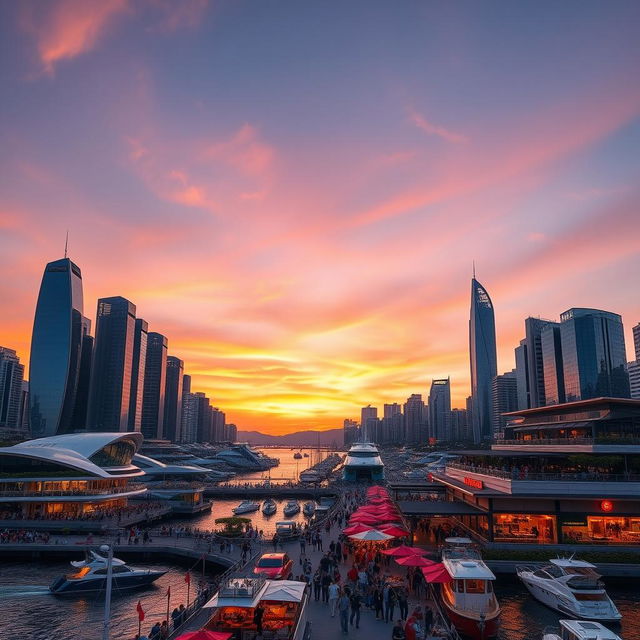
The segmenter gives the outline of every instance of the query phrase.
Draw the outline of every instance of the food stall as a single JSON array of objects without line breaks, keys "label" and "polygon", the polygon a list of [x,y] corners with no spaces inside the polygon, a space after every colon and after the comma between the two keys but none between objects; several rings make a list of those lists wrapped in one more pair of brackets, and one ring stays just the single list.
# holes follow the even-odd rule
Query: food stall
[{"label": "food stall", "polygon": [[218,592],[204,607],[214,609],[213,614],[204,628],[213,631],[224,631],[232,633],[233,640],[253,640],[257,634],[257,628],[255,622],[255,611],[259,607],[263,610],[262,621],[262,638],[266,640],[270,639],[285,640],[299,640],[303,639],[307,618],[308,591],[306,583],[286,580],[266,580],[260,577],[233,577],[223,583]]}]

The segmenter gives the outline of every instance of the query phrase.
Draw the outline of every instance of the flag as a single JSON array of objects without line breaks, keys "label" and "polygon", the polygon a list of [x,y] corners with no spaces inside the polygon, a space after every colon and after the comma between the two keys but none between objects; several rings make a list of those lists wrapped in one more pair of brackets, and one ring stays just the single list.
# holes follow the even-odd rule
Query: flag
[{"label": "flag", "polygon": [[172,587],[168,586],[166,594],[168,598],[169,596],[170,598],[171,592],[171,588]]},{"label": "flag", "polygon": [[142,607],[141,602],[139,599],[137,606],[136,605],[136,610],[138,614],[139,621],[144,621],[145,617],[145,613]]},{"label": "flag", "polygon": [[187,572],[184,579],[185,583],[189,585],[191,581],[191,579],[190,572]]}]

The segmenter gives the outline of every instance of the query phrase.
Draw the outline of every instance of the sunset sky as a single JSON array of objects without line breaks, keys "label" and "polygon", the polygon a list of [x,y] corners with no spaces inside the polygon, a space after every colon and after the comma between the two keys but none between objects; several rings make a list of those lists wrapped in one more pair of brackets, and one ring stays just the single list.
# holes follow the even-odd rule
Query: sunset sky
[{"label": "sunset sky", "polygon": [[472,260],[496,307],[499,372],[511,370],[528,314],[554,319],[571,306],[597,307],[623,314],[631,359],[630,328],[640,320],[640,2],[525,2],[205,0],[78,0],[0,3],[0,345],[15,348],[27,365],[36,297],[45,262],[62,257],[67,228],[70,255],[84,273],[85,314],[94,319],[97,297],[121,295],[131,300],[153,330],[169,336],[169,353],[184,359],[195,390],[207,392],[237,426],[278,433],[308,428],[336,428],[367,403],[403,402],[411,392],[427,395],[431,378],[451,376],[454,406],[462,406],[469,392],[468,325]]}]

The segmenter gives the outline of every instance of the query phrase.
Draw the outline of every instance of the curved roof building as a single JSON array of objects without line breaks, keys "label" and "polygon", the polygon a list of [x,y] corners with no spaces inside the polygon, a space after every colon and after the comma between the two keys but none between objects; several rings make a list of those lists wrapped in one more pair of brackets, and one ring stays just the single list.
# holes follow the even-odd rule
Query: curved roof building
[{"label": "curved roof building", "polygon": [[497,365],[495,319],[493,304],[486,289],[473,276],[471,284],[471,303],[469,329],[473,434],[475,443],[492,439],[491,418],[491,386],[492,380],[497,374]]}]

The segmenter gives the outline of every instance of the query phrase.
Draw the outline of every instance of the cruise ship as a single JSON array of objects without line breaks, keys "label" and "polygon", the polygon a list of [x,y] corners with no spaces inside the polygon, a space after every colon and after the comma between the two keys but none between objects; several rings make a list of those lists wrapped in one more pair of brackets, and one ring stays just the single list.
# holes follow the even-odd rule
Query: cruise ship
[{"label": "cruise ship", "polygon": [[377,448],[374,443],[354,443],[350,449],[345,460],[343,468],[343,478],[345,482],[358,482],[362,481],[377,482],[382,482],[384,479],[384,466]]}]

